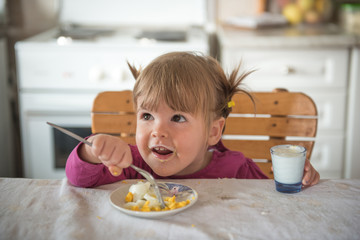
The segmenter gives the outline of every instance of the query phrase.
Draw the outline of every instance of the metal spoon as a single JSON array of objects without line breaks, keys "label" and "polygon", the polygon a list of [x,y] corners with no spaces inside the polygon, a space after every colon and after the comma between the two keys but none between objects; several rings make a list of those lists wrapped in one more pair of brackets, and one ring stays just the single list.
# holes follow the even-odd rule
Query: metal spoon
[{"label": "metal spoon", "polygon": [[[136,171],[142,175],[148,181],[149,181],[154,188],[156,196],[160,203],[161,208],[165,208],[165,204],[161,195],[159,187],[154,178],[150,173],[132,164],[129,166],[131,167]],[[88,145],[88,146],[92,147],[92,143],[74,133],[70,131],[52,123],[48,122],[47,123],[47,124],[55,128],[73,138]]]}]

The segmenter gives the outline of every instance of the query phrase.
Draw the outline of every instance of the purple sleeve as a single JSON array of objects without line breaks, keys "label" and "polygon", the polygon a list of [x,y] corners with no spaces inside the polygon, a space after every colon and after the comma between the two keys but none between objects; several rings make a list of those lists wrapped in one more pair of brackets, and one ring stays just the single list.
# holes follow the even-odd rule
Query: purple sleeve
[{"label": "purple sleeve", "polygon": [[65,172],[66,170],[66,175],[70,183],[75,186],[82,187],[95,187],[101,185],[107,184],[126,179],[124,171],[127,169],[123,169],[123,173],[117,177],[112,176],[108,169],[105,165],[101,164],[94,164],[83,161],[80,157],[78,153],[79,146],[84,143],[79,143],[73,150],[70,154],[67,160],[66,167]]}]

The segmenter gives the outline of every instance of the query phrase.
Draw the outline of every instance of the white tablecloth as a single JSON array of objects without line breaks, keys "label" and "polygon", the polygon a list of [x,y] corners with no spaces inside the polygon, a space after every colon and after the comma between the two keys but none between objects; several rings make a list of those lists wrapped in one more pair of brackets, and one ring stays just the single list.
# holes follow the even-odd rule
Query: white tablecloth
[{"label": "white tablecloth", "polygon": [[47,180],[2,178],[0,182],[0,239],[183,239],[338,239],[360,239],[360,180],[323,180],[317,185],[295,194],[284,194],[276,192],[273,180],[243,180],[227,179],[205,180],[181,180],[175,181],[192,187],[199,193],[199,199],[194,206],[174,216],[155,220],[138,218],[126,215],[111,206],[109,202],[109,196],[112,191],[125,184],[130,185],[137,181],[120,182],[91,189],[73,187],[65,180]]}]

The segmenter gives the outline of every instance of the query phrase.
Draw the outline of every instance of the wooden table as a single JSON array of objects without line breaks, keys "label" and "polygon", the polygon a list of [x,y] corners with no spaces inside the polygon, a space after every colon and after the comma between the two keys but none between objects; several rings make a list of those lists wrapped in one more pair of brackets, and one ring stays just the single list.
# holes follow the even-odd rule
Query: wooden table
[{"label": "wooden table", "polygon": [[3,178],[0,181],[0,239],[339,239],[360,239],[360,179],[340,180],[321,180],[319,184],[295,194],[284,194],[276,191],[273,180],[201,179],[179,180],[175,181],[192,187],[198,192],[199,198],[194,206],[174,216],[158,219],[143,219],[126,215],[114,208],[109,202],[109,194],[120,186],[134,184],[137,180],[131,180],[120,182],[91,189],[79,188],[71,186],[66,179],[60,180],[50,180]]}]

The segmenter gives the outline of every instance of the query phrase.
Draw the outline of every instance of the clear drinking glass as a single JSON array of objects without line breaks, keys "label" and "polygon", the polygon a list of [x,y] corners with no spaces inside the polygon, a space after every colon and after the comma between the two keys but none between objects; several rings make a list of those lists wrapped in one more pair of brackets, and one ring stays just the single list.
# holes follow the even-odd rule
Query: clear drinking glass
[{"label": "clear drinking glass", "polygon": [[301,146],[295,145],[278,145],[270,148],[271,155],[274,174],[275,183],[277,191],[285,193],[295,193],[301,191],[303,174],[306,156],[306,148]]}]

